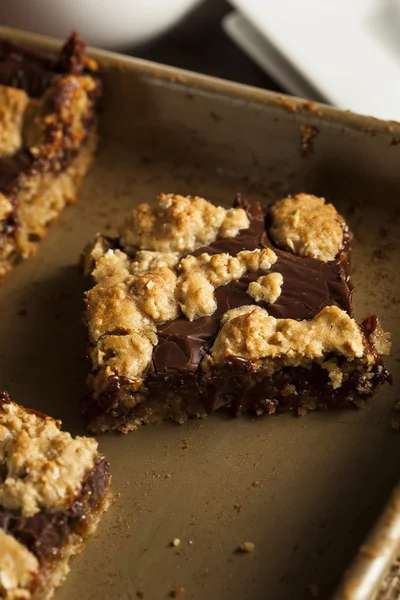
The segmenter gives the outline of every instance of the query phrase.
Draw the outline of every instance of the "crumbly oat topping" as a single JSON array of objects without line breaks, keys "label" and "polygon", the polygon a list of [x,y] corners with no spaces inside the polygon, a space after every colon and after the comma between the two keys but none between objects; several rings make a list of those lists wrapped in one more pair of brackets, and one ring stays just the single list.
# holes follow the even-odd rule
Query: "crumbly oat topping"
[{"label": "crumbly oat topping", "polygon": [[0,220],[4,220],[7,219],[12,212],[13,208],[11,203],[7,198],[5,195],[0,192]]},{"label": "crumbly oat topping", "polygon": [[258,278],[256,282],[251,282],[248,287],[247,293],[258,302],[274,303],[281,294],[281,290],[283,282],[283,276],[279,273],[275,272]]},{"label": "crumbly oat topping", "polygon": [[120,231],[121,241],[124,248],[128,253],[134,252],[138,249],[160,252],[171,252],[188,253],[219,238],[234,237],[240,229],[249,227],[249,220],[244,210],[240,208],[227,210],[222,207],[216,206],[200,197],[187,197],[171,194],[160,194],[158,205],[141,204],[130,213]]},{"label": "crumbly oat topping", "polygon": [[219,254],[211,255],[204,253],[198,257],[188,256],[180,261],[178,269],[179,275],[176,294],[181,310],[191,322],[201,316],[212,315],[217,307],[213,290],[230,282],[239,279],[248,271],[268,270],[277,260],[275,253],[270,249],[239,252],[236,257],[225,254]]},{"label": "crumbly oat topping", "polygon": [[342,385],[344,376],[344,372],[340,368],[337,363],[336,359],[332,359],[321,363],[321,367],[327,370],[329,377],[331,381],[331,385],[333,389],[339,389]]},{"label": "crumbly oat topping", "polygon": [[140,377],[150,363],[152,358],[152,354],[154,347],[157,343],[157,337],[155,333],[149,330],[142,335],[138,333],[134,333],[127,335],[106,335],[101,338],[92,351],[90,355],[93,367],[97,371],[93,381],[93,387],[96,393],[99,393],[108,383],[110,377],[121,375],[135,381],[140,385],[141,381]]},{"label": "crumbly oat topping", "polygon": [[[43,156],[52,161],[52,168],[57,170],[63,168],[59,161],[59,152],[67,135],[71,148],[78,148],[87,134],[85,120],[92,112],[94,102],[90,97],[90,93],[96,88],[96,82],[92,77],[68,75],[57,80],[44,94],[41,98],[31,100],[26,111],[23,132],[24,145],[28,147],[32,155],[36,158]],[[57,95],[62,93],[63,101],[58,108]],[[51,137],[47,134],[51,131]]]},{"label": "crumbly oat topping", "polygon": [[59,429],[60,423],[53,419],[26,410],[11,402],[0,405],[0,463],[5,471],[5,476],[0,481],[0,505],[9,510],[19,511],[25,516],[31,516],[42,510],[61,510],[69,506],[80,489],[85,472],[93,468],[97,452],[97,443],[94,439],[80,437],[72,438],[70,434]]},{"label": "crumbly oat topping", "polygon": [[109,244],[102,234],[98,233],[91,242],[87,244],[82,253],[80,260],[83,272],[85,276],[92,275],[93,271],[96,267],[97,263],[103,255],[107,252],[109,248]]},{"label": "crumbly oat topping", "polygon": [[[95,264],[91,274],[94,280],[98,283],[106,277],[109,277],[115,275],[119,275],[122,280],[128,278],[130,274],[130,261],[128,256],[123,252],[118,249],[114,250],[111,249],[107,250],[95,260]],[[102,250],[101,241],[99,240],[93,249],[92,253],[100,254],[101,250]]]},{"label": "crumbly oat topping", "polygon": [[[86,316],[88,324],[90,337],[93,343],[98,341],[101,336],[108,334],[122,334],[137,333],[145,329],[149,329],[155,331],[155,327],[151,320],[141,312],[137,301],[132,292],[132,288],[129,284],[129,279],[123,280],[117,275],[109,277],[105,277],[97,285],[86,293]],[[134,279],[132,275],[131,280]]]},{"label": "crumbly oat topping", "polygon": [[236,356],[252,361],[256,367],[266,369],[272,373],[284,366],[296,366],[318,360],[322,360],[329,353],[339,354],[351,359],[363,357],[365,350],[364,338],[355,320],[349,317],[344,311],[334,306],[325,307],[314,319],[307,321],[298,321],[290,319],[277,319],[270,316],[266,310],[256,306],[229,311],[224,318],[224,324],[217,337],[206,361],[216,363],[231,356]]},{"label": "crumbly oat topping", "polygon": [[[216,309],[214,294],[216,288],[238,279],[247,271],[266,271],[277,261],[276,254],[270,249],[240,252],[236,257],[225,254],[209,255],[205,253],[199,257],[189,256],[182,259],[176,266],[176,273],[163,263],[174,263],[177,255],[173,253],[163,253],[144,251],[137,254],[133,260],[119,250],[104,250],[104,244],[98,238],[88,252],[91,256],[90,261],[95,261],[95,267],[92,273],[98,284],[86,293],[87,317],[90,336],[93,346],[90,353],[96,374],[92,381],[97,395],[107,384],[108,378],[114,375],[121,375],[140,382],[140,378],[151,362],[153,346],[157,345],[156,324],[172,320],[178,317],[181,310],[190,321],[202,315],[212,315]],[[143,272],[136,266],[141,262],[157,269]],[[141,273],[136,275],[131,272],[136,269]]]},{"label": "crumbly oat topping", "polygon": [[131,272],[134,274],[139,274],[151,271],[155,271],[163,267],[167,267],[173,269],[177,264],[179,260],[179,253],[175,252],[159,252],[142,250],[136,253],[135,259],[131,264]]},{"label": "crumbly oat topping", "polygon": [[279,246],[289,249],[298,255],[318,259],[325,262],[333,260],[340,250],[343,244],[345,221],[336,210],[332,204],[326,204],[324,198],[302,193],[294,196],[285,198],[275,203],[271,209],[272,224],[270,230],[271,236]]},{"label": "crumbly oat topping", "polygon": [[157,323],[161,323],[167,321],[172,320],[178,317],[179,311],[175,297],[175,290],[177,282],[177,278],[174,272],[167,267],[162,267],[158,270],[153,272],[143,273],[135,278],[132,288],[139,301],[141,309],[145,315]]},{"label": "crumbly oat topping", "polygon": [[0,599],[5,594],[6,596],[21,600],[30,598],[29,588],[32,583],[33,578],[39,569],[39,563],[36,557],[24,546],[12,536],[0,529]]},{"label": "crumbly oat topping", "polygon": [[22,147],[22,127],[25,111],[29,102],[29,98],[25,91],[12,87],[0,85],[0,156],[11,156]]},{"label": "crumbly oat topping", "polygon": [[369,340],[376,352],[380,355],[386,356],[390,354],[391,348],[391,334],[383,329],[379,319],[376,318],[376,326],[374,330],[368,337]]}]

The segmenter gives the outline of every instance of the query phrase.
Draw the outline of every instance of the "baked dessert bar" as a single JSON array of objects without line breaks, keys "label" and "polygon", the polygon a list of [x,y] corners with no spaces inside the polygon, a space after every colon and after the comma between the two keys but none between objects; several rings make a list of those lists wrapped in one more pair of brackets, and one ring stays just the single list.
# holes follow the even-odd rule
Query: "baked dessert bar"
[{"label": "baked dessert bar", "polygon": [[57,57],[16,45],[9,41],[0,40],[0,281],[15,263],[34,254],[40,239],[44,236],[51,221],[57,217],[65,205],[75,200],[80,183],[90,165],[96,145],[96,101],[102,91],[99,80],[90,75],[87,65],[95,69],[95,62],[85,60],[85,44],[74,32]]},{"label": "baked dessert bar", "polygon": [[367,317],[359,326],[353,317],[352,300],[353,288],[349,278],[350,232],[342,216],[322,198],[303,193],[282,199],[265,209],[259,203],[249,203],[239,195],[229,211],[200,198],[161,194],[157,205],[141,204],[128,215],[116,240],[100,235],[86,248],[83,257],[84,272],[93,277],[94,285],[86,294],[86,319],[89,335],[88,355],[93,369],[88,381],[92,392],[82,405],[90,430],[97,432],[114,429],[125,432],[136,429],[140,424],[169,419],[182,423],[189,417],[202,417],[222,407],[228,407],[237,415],[251,410],[258,415],[293,410],[300,414],[310,410],[357,405],[390,377],[380,358],[390,351],[390,339],[375,316]]},{"label": "baked dessert bar", "polygon": [[44,600],[52,597],[54,589],[62,583],[69,571],[70,558],[81,551],[83,539],[95,532],[101,513],[108,508],[110,502],[109,485],[110,479],[108,462],[97,450],[97,443],[94,439],[81,437],[72,438],[70,434],[60,430],[60,422],[44,415],[17,405],[4,392],[0,394],[0,598],[7,600]]}]

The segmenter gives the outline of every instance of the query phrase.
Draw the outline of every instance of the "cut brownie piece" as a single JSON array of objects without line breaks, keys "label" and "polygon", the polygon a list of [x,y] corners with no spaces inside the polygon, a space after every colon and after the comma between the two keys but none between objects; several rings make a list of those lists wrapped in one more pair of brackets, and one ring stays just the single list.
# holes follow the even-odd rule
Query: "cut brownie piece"
[{"label": "cut brownie piece", "polygon": [[[56,218],[65,205],[75,200],[79,185],[90,165],[96,145],[96,101],[101,91],[100,81],[89,74],[84,57],[85,43],[74,33],[62,49],[58,57],[18,46],[8,41],[0,41],[0,281],[17,261],[33,255],[40,239],[45,235],[50,222]],[[90,66],[95,67],[95,63],[90,61]]]},{"label": "cut brownie piece", "polygon": [[294,410],[299,414],[309,410],[357,405],[390,377],[380,358],[390,351],[390,336],[383,331],[376,317],[369,317],[359,326],[353,317],[351,298],[353,290],[349,276],[349,256],[351,235],[343,218],[323,198],[302,194],[282,199],[266,209],[237,197],[233,208],[226,210],[197,197],[161,195],[156,206],[141,204],[127,217],[117,240],[98,235],[83,255],[84,270],[94,278],[95,286],[86,293],[86,318],[89,334],[88,354],[93,369],[88,381],[92,392],[82,404],[91,431],[98,432],[116,428],[124,432],[136,429],[140,424],[169,419],[182,423],[189,417],[201,417],[222,407],[230,408],[235,415],[250,410],[258,414]]},{"label": "cut brownie piece", "polygon": [[97,450],[97,443],[94,439],[81,437],[72,438],[70,434],[60,430],[61,422],[17,405],[3,391],[0,395],[0,598],[7,600],[43,600],[51,597],[55,588],[62,583],[69,571],[70,558],[81,551],[84,539],[95,531],[101,514],[107,509],[110,503],[109,483],[110,479],[108,462]]}]

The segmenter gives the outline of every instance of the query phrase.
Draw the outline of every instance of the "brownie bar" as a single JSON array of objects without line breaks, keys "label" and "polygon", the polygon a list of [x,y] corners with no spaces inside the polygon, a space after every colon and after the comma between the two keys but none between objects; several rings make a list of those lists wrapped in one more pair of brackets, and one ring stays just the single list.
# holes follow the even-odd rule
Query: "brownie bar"
[{"label": "brownie bar", "polygon": [[115,428],[125,432],[136,429],[140,424],[169,419],[182,423],[189,417],[202,417],[222,407],[228,408],[235,414],[252,411],[259,415],[291,410],[301,414],[310,410],[357,405],[390,377],[380,357],[390,352],[390,336],[384,332],[376,317],[369,317],[359,326],[353,317],[349,259],[351,234],[343,218],[324,199],[305,194],[284,198],[265,209],[258,203],[249,203],[239,195],[230,211],[216,206],[201,198],[170,195],[160,195],[158,206],[140,205],[127,217],[117,240],[98,235],[82,256],[85,273],[92,276],[96,285],[86,293],[86,318],[89,334],[88,355],[93,368],[88,383],[92,393],[83,401],[83,410],[91,430],[97,432]]},{"label": "brownie bar", "polygon": [[90,165],[97,142],[96,127],[96,102],[101,93],[100,81],[90,75],[87,64],[95,68],[94,61],[87,62],[84,56],[85,44],[74,32],[57,56],[18,46],[6,40],[0,41],[0,280],[20,260],[28,257],[35,252],[39,241],[46,233],[49,225],[59,214],[65,205],[75,200],[80,183]]},{"label": "brownie bar", "polygon": [[94,533],[101,515],[110,505],[109,483],[110,479],[107,460],[97,451],[97,443],[93,439],[80,437],[72,438],[70,434],[60,430],[61,423],[40,413],[26,409],[12,402],[7,393],[1,392],[0,397],[0,598],[7,600],[43,600],[51,597],[55,589],[62,583],[69,571],[70,558],[81,551],[84,539]]}]

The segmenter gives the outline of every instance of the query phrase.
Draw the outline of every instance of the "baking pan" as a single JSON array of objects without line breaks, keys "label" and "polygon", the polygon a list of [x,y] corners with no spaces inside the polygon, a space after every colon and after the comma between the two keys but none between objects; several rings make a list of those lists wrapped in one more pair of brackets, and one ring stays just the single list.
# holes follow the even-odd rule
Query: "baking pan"
[{"label": "baking pan", "polygon": [[[0,383],[14,399],[59,418],[74,432],[83,431],[76,403],[85,392],[85,331],[81,322],[83,281],[76,260],[86,242],[98,231],[113,232],[125,211],[139,201],[151,201],[159,191],[199,194],[227,206],[238,190],[250,199],[265,202],[289,192],[306,191],[327,197],[345,214],[356,236],[353,258],[357,317],[377,311],[387,329],[393,331],[393,357],[386,362],[394,375],[394,387],[386,386],[361,410],[316,413],[300,418],[289,415],[234,419],[223,413],[181,426],[169,423],[143,428],[130,435],[105,435],[99,438],[100,446],[111,462],[116,501],[82,555],[77,558],[65,586],[56,593],[57,600],[123,598],[161,599],[183,588],[182,598],[218,600],[330,598],[388,499],[399,477],[399,435],[390,428],[389,411],[399,396],[397,369],[400,358],[398,317],[400,297],[397,275],[400,258],[400,126],[179,70],[96,50],[92,54],[98,61],[106,89],[100,146],[96,163],[83,185],[78,204],[67,209],[43,242],[36,257],[15,268],[0,289]],[[373,545],[358,558],[336,598],[354,600],[372,598],[395,555],[397,538],[386,552],[385,536],[398,534],[398,509],[375,530]],[[43,48],[56,49],[56,41],[1,28],[0,35]],[[245,540],[255,543],[255,551],[245,555],[235,551]],[[374,556],[384,555],[377,569]],[[179,546],[171,546],[172,539],[179,538]]]}]

